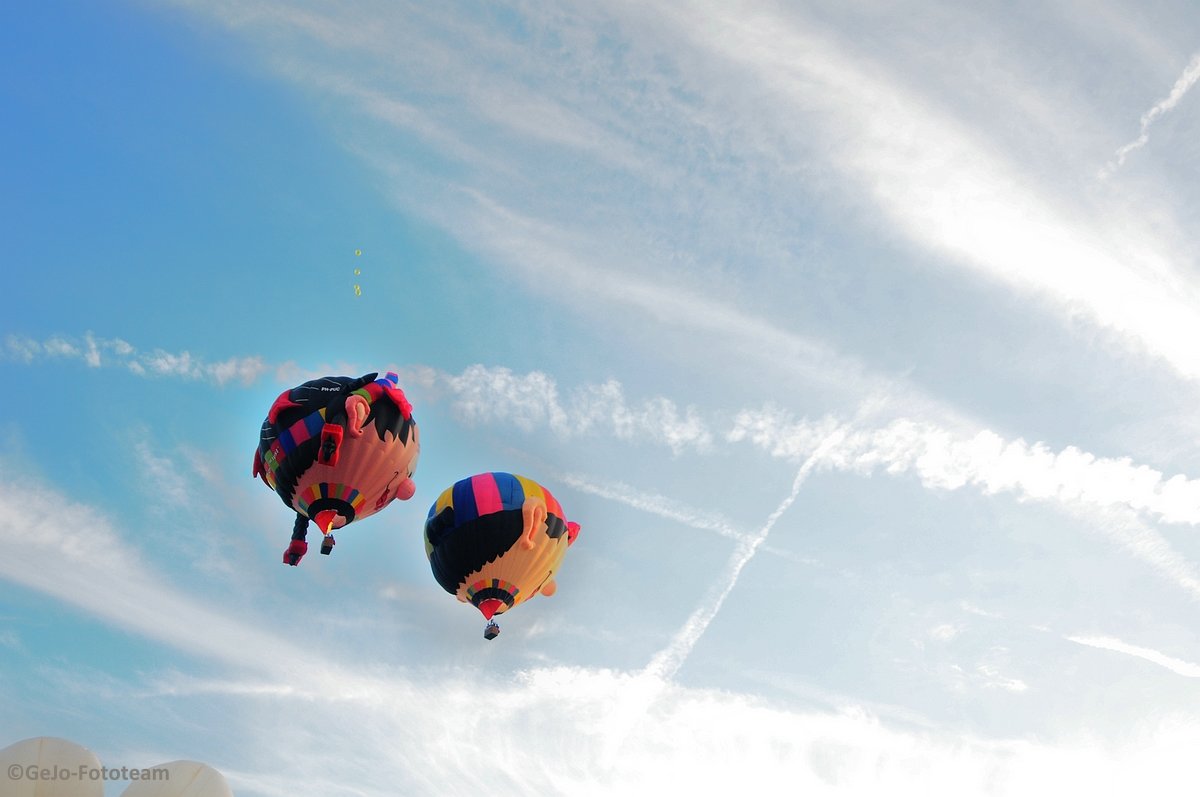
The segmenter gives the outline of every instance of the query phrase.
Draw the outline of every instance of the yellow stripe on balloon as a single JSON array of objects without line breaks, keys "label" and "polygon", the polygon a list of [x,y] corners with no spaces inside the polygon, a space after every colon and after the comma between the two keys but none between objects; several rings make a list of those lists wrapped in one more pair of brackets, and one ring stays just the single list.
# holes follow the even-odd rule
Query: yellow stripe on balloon
[{"label": "yellow stripe on balloon", "polygon": [[453,507],[453,488],[448,488],[440,494],[436,502],[434,516],[439,515],[444,509]]},{"label": "yellow stripe on balloon", "polygon": [[539,498],[545,501],[545,492],[541,485],[536,482],[524,477],[514,474],[514,477],[518,480],[522,487],[526,499],[533,497]]}]

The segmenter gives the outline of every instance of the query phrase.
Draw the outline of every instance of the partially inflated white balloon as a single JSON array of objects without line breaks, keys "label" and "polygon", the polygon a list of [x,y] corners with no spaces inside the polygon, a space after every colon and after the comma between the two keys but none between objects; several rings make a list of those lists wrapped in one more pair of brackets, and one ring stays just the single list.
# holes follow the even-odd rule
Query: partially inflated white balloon
[{"label": "partially inflated white balloon", "polygon": [[53,737],[36,737],[14,743],[0,751],[0,793],[6,797],[103,797],[104,781],[100,762],[96,755],[86,748],[64,739]]},{"label": "partially inflated white balloon", "polygon": [[143,771],[151,777],[134,781],[122,793],[121,797],[233,797],[232,792],[220,772],[205,764],[193,761],[179,760],[149,767]]}]

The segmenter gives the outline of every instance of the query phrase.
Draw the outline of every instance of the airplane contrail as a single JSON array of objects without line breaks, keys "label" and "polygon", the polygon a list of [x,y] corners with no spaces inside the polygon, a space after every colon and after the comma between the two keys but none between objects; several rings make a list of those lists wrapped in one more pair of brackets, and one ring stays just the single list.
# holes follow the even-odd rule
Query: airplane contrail
[{"label": "airplane contrail", "polygon": [[1145,145],[1149,139],[1149,128],[1157,118],[1176,107],[1186,92],[1200,79],[1200,53],[1197,53],[1192,59],[1181,75],[1176,81],[1167,97],[1158,103],[1142,116],[1140,122],[1140,133],[1137,138],[1120,148],[1115,155],[1115,161],[1108,164],[1104,174],[1110,173],[1123,165],[1129,153]]},{"label": "airplane contrail", "polygon": [[683,664],[707,629],[736,585],[741,573],[765,540],[778,520],[793,504],[809,475],[828,450],[845,437],[845,431],[840,428],[827,437],[800,467],[794,479],[790,492],[769,516],[757,532],[740,543],[733,553],[725,570],[722,589],[699,606],[676,633],[669,644],[655,655],[643,670],[643,674],[664,681],[671,679]]}]

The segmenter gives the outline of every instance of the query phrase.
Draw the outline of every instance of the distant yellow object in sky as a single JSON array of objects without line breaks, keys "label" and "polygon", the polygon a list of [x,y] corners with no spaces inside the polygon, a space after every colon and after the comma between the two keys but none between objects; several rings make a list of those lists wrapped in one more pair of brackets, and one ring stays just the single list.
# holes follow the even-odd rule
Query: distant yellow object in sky
[{"label": "distant yellow object in sky", "polygon": [[355,251],[355,255],[358,256],[362,255],[361,254],[361,249],[356,249]]},{"label": "distant yellow object in sky", "polygon": [[354,287],[355,294],[356,296],[360,296],[362,295],[360,286],[357,283]]},{"label": "distant yellow object in sky", "polygon": [[356,276],[361,274],[361,270],[357,268],[353,271]]}]

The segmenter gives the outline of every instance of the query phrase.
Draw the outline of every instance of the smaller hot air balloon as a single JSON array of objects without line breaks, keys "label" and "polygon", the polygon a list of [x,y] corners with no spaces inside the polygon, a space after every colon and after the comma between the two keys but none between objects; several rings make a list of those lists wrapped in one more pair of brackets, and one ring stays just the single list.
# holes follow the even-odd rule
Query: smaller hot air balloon
[{"label": "smaller hot air balloon", "polygon": [[412,479],[419,454],[419,435],[409,402],[399,387],[397,373],[389,372],[383,379],[375,372],[357,378],[329,376],[307,382],[278,395],[261,427],[259,445],[254,455],[253,472],[296,513],[291,543],[284,554],[283,563],[296,566],[307,551],[306,535],[310,519],[315,521],[324,535],[320,553],[329,555],[335,542],[332,531],[379,511],[395,499],[408,500],[416,490]]},{"label": "smaller hot air balloon", "polygon": [[538,594],[549,596],[557,590],[554,578],[568,547],[577,539],[579,524],[567,521],[560,504],[545,487],[530,479],[504,472],[489,472],[462,479],[443,492],[430,509],[425,526],[426,550],[435,579],[446,591],[478,608],[487,621],[484,636],[490,640],[497,636],[500,628],[493,618]]}]

